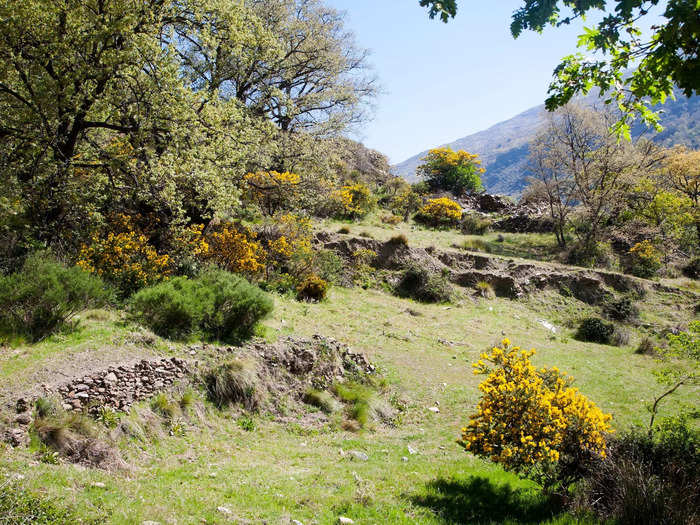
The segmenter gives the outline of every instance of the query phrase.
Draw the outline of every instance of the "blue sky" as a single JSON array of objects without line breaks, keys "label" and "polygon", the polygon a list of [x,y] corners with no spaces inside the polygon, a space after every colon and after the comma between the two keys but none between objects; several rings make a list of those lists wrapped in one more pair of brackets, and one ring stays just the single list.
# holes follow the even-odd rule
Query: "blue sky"
[{"label": "blue sky", "polygon": [[[418,5],[418,0],[325,0],[328,5],[347,12],[347,27],[355,33],[359,45],[372,51],[371,61],[385,93],[377,100],[374,120],[362,126],[355,138],[388,155],[394,164],[431,147],[442,144],[481,130],[543,102],[553,70],[563,56],[572,53],[583,23],[546,31],[540,35],[529,31],[514,41],[509,31],[511,15],[523,0],[502,0],[487,2],[462,0],[457,18],[446,24],[428,18],[426,10]],[[585,25],[594,24],[590,19]]]}]

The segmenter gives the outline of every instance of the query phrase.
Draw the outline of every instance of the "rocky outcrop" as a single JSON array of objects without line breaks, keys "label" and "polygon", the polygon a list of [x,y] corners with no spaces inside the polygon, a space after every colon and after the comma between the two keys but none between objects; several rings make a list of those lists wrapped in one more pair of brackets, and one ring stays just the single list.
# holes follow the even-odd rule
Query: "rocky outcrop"
[{"label": "rocky outcrop", "polygon": [[112,366],[66,383],[47,388],[47,394],[56,394],[60,399],[65,410],[86,411],[94,415],[98,413],[103,406],[120,411],[127,411],[133,403],[151,397],[156,393],[167,388],[188,374],[189,368],[184,360],[177,358],[155,360],[142,360],[130,365]]},{"label": "rocky outcrop", "polygon": [[542,289],[554,289],[565,295],[569,295],[590,304],[597,304],[610,296],[613,292],[624,293],[632,291],[642,293],[647,289],[683,294],[691,293],[653,282],[622,274],[591,269],[579,269],[555,264],[533,263],[462,251],[445,251],[434,249],[428,250],[396,243],[324,233],[317,234],[316,242],[319,247],[335,251],[343,257],[350,258],[358,249],[373,250],[377,255],[371,264],[377,269],[400,270],[411,264],[417,265],[435,272],[446,272],[453,283],[470,288],[482,281],[490,284],[498,296],[516,298]]}]

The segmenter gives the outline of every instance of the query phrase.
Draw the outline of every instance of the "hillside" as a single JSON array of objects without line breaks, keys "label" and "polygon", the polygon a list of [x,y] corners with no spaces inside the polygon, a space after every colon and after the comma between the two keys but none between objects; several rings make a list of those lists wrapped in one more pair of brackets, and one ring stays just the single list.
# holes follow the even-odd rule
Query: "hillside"
[{"label": "hillside", "polygon": [[[518,195],[526,184],[526,164],[528,152],[528,143],[541,121],[545,110],[542,104],[482,131],[456,140],[447,144],[454,149],[463,149],[481,156],[486,172],[484,178],[484,184],[488,192],[512,195]],[[700,116],[700,97],[686,98],[679,94],[676,101],[669,101],[664,109],[665,113],[663,121],[664,131],[653,136],[654,140],[664,145],[684,144],[694,148],[700,147],[700,129],[696,124]],[[417,181],[415,171],[427,150],[393,166],[394,173],[405,178],[411,182]],[[635,137],[651,133],[644,125],[640,124],[633,129]],[[599,98],[590,96],[584,99],[585,105],[593,105]]]}]

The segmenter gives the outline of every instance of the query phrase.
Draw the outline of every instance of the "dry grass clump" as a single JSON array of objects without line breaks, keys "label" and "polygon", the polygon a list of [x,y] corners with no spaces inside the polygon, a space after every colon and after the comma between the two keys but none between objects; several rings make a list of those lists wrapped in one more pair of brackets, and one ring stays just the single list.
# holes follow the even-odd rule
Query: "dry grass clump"
[{"label": "dry grass clump", "polygon": [[259,409],[264,401],[254,363],[237,359],[233,359],[223,364],[209,370],[203,375],[209,399],[220,408],[236,404],[240,404],[247,410],[255,411]]},{"label": "dry grass clump", "polygon": [[496,295],[491,284],[485,281],[480,281],[476,283],[475,288],[477,292],[481,297],[489,299],[495,298]]}]

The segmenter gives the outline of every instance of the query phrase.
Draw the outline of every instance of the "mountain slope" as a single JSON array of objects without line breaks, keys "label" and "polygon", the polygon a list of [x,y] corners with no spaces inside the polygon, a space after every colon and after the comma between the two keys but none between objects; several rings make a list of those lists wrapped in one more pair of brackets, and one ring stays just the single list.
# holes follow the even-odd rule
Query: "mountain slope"
[{"label": "mountain slope", "polygon": [[[539,105],[503,122],[497,124],[487,129],[454,141],[448,145],[456,150],[460,149],[479,154],[486,169],[483,179],[484,185],[489,192],[516,195],[520,193],[527,183],[526,167],[529,142],[536,132],[543,118],[545,110],[543,105]],[[664,111],[663,124],[665,128],[663,132],[655,134],[642,124],[637,125],[632,129],[635,137],[642,135],[649,136],[659,143],[668,146],[681,143],[694,148],[700,148],[700,97],[685,98],[679,93],[676,101],[670,101],[663,107]],[[418,181],[415,171],[428,151],[424,151],[394,166],[392,171],[412,182]],[[582,100],[585,105],[592,105],[601,100],[594,96],[589,96]]]}]

